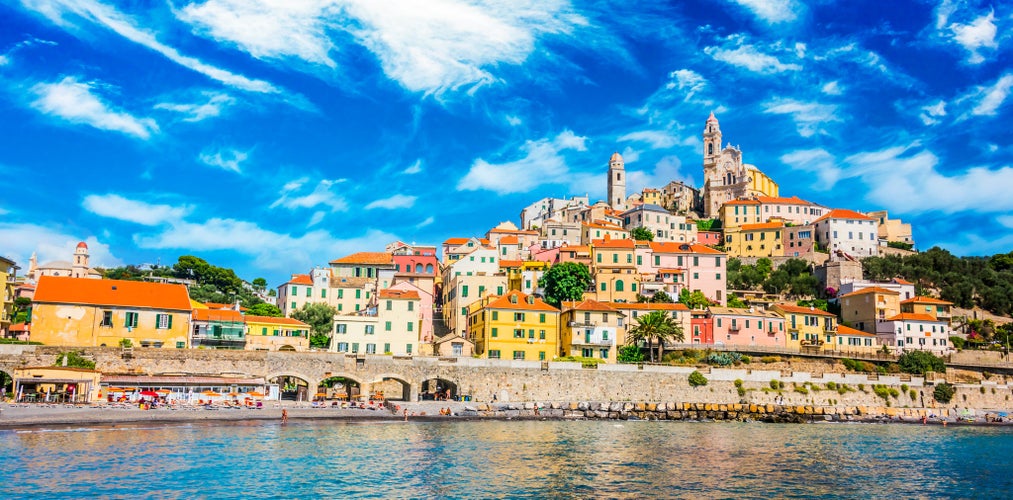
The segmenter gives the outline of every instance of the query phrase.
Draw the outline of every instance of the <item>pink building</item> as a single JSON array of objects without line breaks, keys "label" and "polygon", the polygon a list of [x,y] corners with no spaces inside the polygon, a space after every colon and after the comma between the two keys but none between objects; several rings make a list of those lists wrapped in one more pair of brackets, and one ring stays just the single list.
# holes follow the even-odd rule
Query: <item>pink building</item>
[{"label": "pink building", "polygon": [[812,226],[805,225],[803,226],[788,226],[783,229],[781,241],[785,256],[803,258],[809,255],[813,252],[814,244],[814,230]]},{"label": "pink building", "polygon": [[419,297],[419,304],[418,319],[420,323],[419,334],[419,340],[421,344],[428,344],[434,341],[433,314],[435,297],[433,288],[424,289],[408,281],[400,281],[391,286],[389,290],[416,292]]},{"label": "pink building", "polygon": [[550,248],[541,248],[541,246],[537,244],[528,248],[531,256],[531,260],[534,261],[547,262],[551,264],[555,264],[559,262],[560,247]]},{"label": "pink building", "polygon": [[678,293],[684,288],[691,292],[700,291],[712,302],[724,305],[727,299],[726,286],[726,254],[701,244],[681,243],[658,243],[652,242],[648,245],[638,245],[636,252],[636,260],[638,272],[645,276],[657,276],[656,281],[663,281],[659,275],[661,270],[683,270],[681,276],[671,273],[673,278],[678,276],[676,288]]},{"label": "pink building", "polygon": [[719,307],[712,307],[708,309],[713,323],[714,344],[721,345],[764,346],[775,347],[785,347],[786,343],[785,337],[784,318],[773,312],[756,310],[752,308],[747,309]]},{"label": "pink building", "polygon": [[722,244],[722,232],[718,231],[698,231],[697,236],[697,243],[704,245],[710,245],[714,246]]},{"label": "pink building", "polygon": [[691,313],[691,331],[686,334],[687,343],[710,345],[714,345],[714,320],[709,315],[708,311],[698,310],[693,310]]}]

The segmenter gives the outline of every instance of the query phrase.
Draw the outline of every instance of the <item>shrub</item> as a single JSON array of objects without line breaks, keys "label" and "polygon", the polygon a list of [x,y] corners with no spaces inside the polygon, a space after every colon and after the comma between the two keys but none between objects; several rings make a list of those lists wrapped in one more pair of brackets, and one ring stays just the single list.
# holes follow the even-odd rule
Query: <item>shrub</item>
[{"label": "shrub", "polygon": [[751,357],[747,355],[742,355],[740,360],[741,360],[742,363],[747,364],[751,363]]},{"label": "shrub", "polygon": [[865,385],[861,383],[858,384],[858,389],[863,392],[867,392],[865,390]]},{"label": "shrub", "polygon": [[775,363],[776,362],[780,362],[781,358],[778,356],[764,356],[760,358],[760,361],[765,364]]},{"label": "shrub", "polygon": [[778,390],[782,384],[781,383],[781,382],[775,379],[772,379],[769,383],[770,388],[774,390]]},{"label": "shrub", "polygon": [[901,387],[901,391],[903,392],[907,392],[909,388],[910,387],[906,384],[902,384]]},{"label": "shrub", "polygon": [[734,382],[735,387],[739,388],[743,387],[744,382],[740,379],[736,379]]},{"label": "shrub", "polygon": [[724,352],[722,353],[710,353],[703,361],[708,364],[719,366],[729,366],[742,361],[742,354],[735,352]]},{"label": "shrub", "polygon": [[878,384],[873,385],[873,390],[874,394],[880,397],[889,403],[890,389],[884,385]]},{"label": "shrub", "polygon": [[740,386],[741,387],[737,387],[737,392],[740,397],[744,397],[746,395],[747,391],[746,389]]},{"label": "shrub", "polygon": [[618,363],[641,363],[644,359],[643,353],[639,347],[635,345],[626,345],[619,348],[617,358]]},{"label": "shrub", "polygon": [[965,339],[958,336],[952,336],[948,338],[950,342],[956,349],[963,349],[965,346]]},{"label": "shrub", "polygon": [[132,343],[131,339],[127,338],[122,338],[119,342],[119,346],[121,347],[128,348],[132,347]]},{"label": "shrub", "polygon": [[918,398],[918,392],[916,391],[917,390],[911,389],[909,393],[910,397],[913,401],[916,401]]},{"label": "shrub", "polygon": [[695,359],[700,359],[703,355],[703,351],[696,349],[684,349],[682,352],[682,356],[686,358]]},{"label": "shrub", "polygon": [[951,401],[955,393],[955,389],[951,384],[945,383],[941,383],[936,385],[933,392],[934,399],[939,402],[945,404]]},{"label": "shrub", "polygon": [[898,361],[900,370],[906,373],[923,375],[928,372],[934,372],[941,373],[945,371],[945,364],[942,358],[940,358],[926,351],[912,351],[902,354]]},{"label": "shrub", "polygon": [[71,351],[59,355],[56,360],[54,366],[64,366],[64,360],[66,359],[66,366],[69,367],[82,368],[94,370],[95,368],[95,362],[83,357],[79,352]]},{"label": "shrub", "polygon": [[803,385],[804,386],[796,386],[794,389],[795,392],[805,395],[808,395],[809,393],[808,389]]},{"label": "shrub", "polygon": [[831,381],[826,383],[826,388],[829,390],[837,390],[837,384],[834,382]]},{"label": "shrub", "polygon": [[694,371],[689,375],[688,380],[691,386],[696,387],[707,385],[708,381],[705,376],[698,371]]}]

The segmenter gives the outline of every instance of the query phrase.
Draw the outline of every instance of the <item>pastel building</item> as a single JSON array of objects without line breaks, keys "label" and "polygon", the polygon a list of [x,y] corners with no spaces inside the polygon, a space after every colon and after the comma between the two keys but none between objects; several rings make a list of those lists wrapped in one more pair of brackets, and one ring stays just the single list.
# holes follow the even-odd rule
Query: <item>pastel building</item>
[{"label": "pastel building", "polygon": [[261,351],[293,351],[302,352],[310,350],[309,336],[311,332],[311,326],[294,318],[247,315],[243,317],[245,322],[245,349]]},{"label": "pastel building", "polygon": [[604,239],[592,241],[591,254],[592,260],[591,271],[594,282],[594,291],[585,294],[585,298],[596,300],[600,302],[635,302],[638,294],[641,275],[637,271],[634,261],[636,241],[630,239]]},{"label": "pastel building", "polygon": [[378,354],[411,355],[419,353],[419,333],[420,321],[418,317],[420,299],[417,293],[412,291],[392,290],[380,290],[377,304],[357,313],[335,316],[333,333],[330,348],[331,352]]},{"label": "pastel building", "polygon": [[860,213],[851,210],[833,209],[813,222],[816,243],[821,247],[829,251],[831,261],[836,261],[844,259],[858,259],[878,255],[879,246],[877,233],[878,229],[876,220]]},{"label": "pastel building", "polygon": [[638,246],[636,250],[637,271],[642,274],[656,277],[654,281],[660,280],[665,285],[665,291],[676,299],[683,288],[691,292],[700,291],[712,302],[724,305],[727,300],[726,286],[727,278],[726,268],[727,264],[727,255],[723,252],[701,244],[671,243],[652,242],[646,247]]},{"label": "pastel building", "polygon": [[71,261],[56,260],[39,265],[35,253],[31,255],[27,276],[29,280],[36,282],[44,276],[102,279],[101,273],[90,267],[90,256],[87,244],[82,241],[77,244]]},{"label": "pastel building", "polygon": [[747,309],[739,308],[710,307],[709,311],[714,323],[714,343],[718,345],[733,345],[783,347],[786,345],[786,338],[784,318],[775,312],[765,311],[751,308]]},{"label": "pastel building", "polygon": [[947,354],[952,350],[949,344],[949,339],[952,333],[947,321],[938,320],[930,315],[918,313],[901,313],[876,323],[877,335],[882,343],[890,347],[894,352],[899,353],[915,350],[929,351],[939,355]]},{"label": "pastel building", "polygon": [[0,256],[0,336],[7,337],[13,319],[15,294],[15,276],[17,268],[14,261]]},{"label": "pastel building", "polygon": [[925,296],[917,296],[900,302],[900,311],[903,313],[913,313],[924,314],[932,317],[937,320],[945,321],[949,324],[952,324],[952,315],[951,310],[954,303]]},{"label": "pastel building", "polygon": [[743,224],[734,230],[725,230],[725,248],[730,256],[737,257],[767,257],[782,256],[784,252],[781,238],[784,227],[783,223],[777,222]]},{"label": "pastel building", "polygon": [[832,349],[835,344],[834,340],[837,330],[837,316],[831,313],[811,307],[805,307],[789,304],[774,304],[770,310],[783,316],[787,331],[785,347],[796,350],[807,349]]},{"label": "pastel building", "polygon": [[512,289],[502,296],[487,296],[470,305],[468,319],[468,338],[474,343],[475,355],[490,359],[539,360],[551,360],[559,351],[559,319],[560,311],[538,298]]},{"label": "pastel building", "polygon": [[842,325],[837,325],[836,344],[832,346],[828,346],[824,349],[847,354],[851,353],[868,355],[875,354],[880,351],[882,345],[877,335],[852,328]]},{"label": "pastel building", "polygon": [[648,203],[644,203],[633,207],[623,213],[624,228],[629,231],[639,227],[647,228],[654,236],[653,241],[664,242],[696,242],[697,224],[687,221],[687,217],[680,215],[674,215],[658,205]]},{"label": "pastel building", "polygon": [[227,349],[244,349],[246,345],[246,330],[245,319],[241,312],[233,309],[221,309],[195,308],[191,315],[191,347],[198,348]]},{"label": "pastel building", "polygon": [[690,313],[691,330],[686,335],[687,342],[694,344],[714,345],[713,319],[706,310],[692,310]]},{"label": "pastel building", "polygon": [[590,300],[577,302],[563,301],[560,319],[560,356],[570,356],[599,359],[612,363],[616,362],[617,347],[624,344],[625,338],[621,336],[625,329],[623,325],[624,314],[609,304]]},{"label": "pastel building", "polygon": [[603,221],[597,220],[596,221],[582,224],[580,229],[582,230],[580,244],[583,245],[589,245],[595,240],[604,239],[608,238],[613,240],[630,239],[631,237],[628,231],[619,225]]},{"label": "pastel building", "polygon": [[805,258],[813,254],[815,241],[813,227],[808,225],[803,225],[799,226],[785,226],[782,233],[781,241],[784,256],[798,258]]},{"label": "pastel building", "polygon": [[710,218],[716,216],[722,204],[733,200],[758,196],[768,196],[775,197],[779,195],[779,188],[776,182],[753,165],[744,163],[742,152],[739,148],[728,144],[722,148],[722,133],[717,119],[712,112],[706,121],[703,136],[703,165],[704,183],[703,194],[704,216]]},{"label": "pastel building", "polygon": [[841,307],[841,319],[849,326],[868,333],[877,333],[879,329],[876,324],[900,313],[900,293],[896,291],[874,286],[839,296]]},{"label": "pastel building", "polygon": [[782,219],[786,224],[799,225],[808,225],[828,212],[827,208],[801,199],[796,196],[788,197],[758,196],[754,199],[760,203],[759,214],[764,222],[774,218]]},{"label": "pastel building", "polygon": [[507,276],[503,274],[483,274],[481,275],[460,275],[454,276],[443,286],[443,306],[442,310],[445,325],[453,332],[463,335],[466,331],[469,306],[483,297],[491,295],[502,296],[509,289]]},{"label": "pastel building", "polygon": [[625,343],[630,329],[639,325],[637,318],[650,313],[659,311],[674,320],[682,330],[686,341],[690,340],[691,322],[690,310],[683,304],[679,303],[642,303],[633,302],[629,303],[610,303],[609,305],[623,314],[618,326],[622,328],[619,338]]},{"label": "pastel building", "polygon": [[545,222],[541,227],[540,243],[543,248],[554,248],[572,245],[579,245],[581,241],[581,235],[582,227],[580,223],[573,222],[559,221],[552,219]]},{"label": "pastel building", "polygon": [[186,287],[181,284],[171,284],[113,280],[97,280],[81,278],[41,276],[33,300],[31,340],[48,345],[69,346],[118,346],[125,340],[136,346],[163,348],[187,348],[191,312],[191,305]]},{"label": "pastel building", "polygon": [[565,209],[573,207],[582,208],[589,206],[588,196],[574,196],[569,199],[555,198],[543,198],[525,207],[520,214],[521,225],[525,229],[544,228],[547,223],[552,220],[563,220]]},{"label": "pastel building", "polygon": [[725,202],[721,205],[716,215],[722,224],[722,228],[725,233],[736,230],[744,224],[757,224],[765,222],[760,213],[761,209],[760,202],[754,199],[736,199]]}]

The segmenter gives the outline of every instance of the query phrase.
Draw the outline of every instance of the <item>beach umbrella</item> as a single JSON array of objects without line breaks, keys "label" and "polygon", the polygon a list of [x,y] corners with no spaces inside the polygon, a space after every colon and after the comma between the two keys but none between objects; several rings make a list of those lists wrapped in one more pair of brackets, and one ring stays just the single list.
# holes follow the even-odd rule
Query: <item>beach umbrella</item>
[{"label": "beach umbrella", "polygon": [[213,397],[219,397],[222,395],[221,394],[214,391],[208,390],[206,390],[200,393],[204,396]]},{"label": "beach umbrella", "polygon": [[107,387],[105,390],[110,393],[115,392],[124,392],[124,390],[123,388],[115,387]]},{"label": "beach umbrella", "polygon": [[147,390],[145,391],[141,391],[138,396],[145,397],[156,398],[160,396],[154,391]]},{"label": "beach umbrella", "polygon": [[159,394],[166,395],[171,393],[171,391],[167,389],[160,389],[156,391],[155,392]]},{"label": "beach umbrella", "polygon": [[263,398],[265,395],[263,393],[256,391],[251,391],[246,394],[249,396],[255,398]]}]

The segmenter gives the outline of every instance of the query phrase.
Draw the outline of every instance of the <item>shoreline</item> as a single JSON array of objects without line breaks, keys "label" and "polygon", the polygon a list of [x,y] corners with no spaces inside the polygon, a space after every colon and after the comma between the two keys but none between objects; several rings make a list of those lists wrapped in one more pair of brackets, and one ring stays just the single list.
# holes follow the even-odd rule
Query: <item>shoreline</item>
[{"label": "shoreline", "polygon": [[[233,422],[282,422],[282,410],[286,411],[290,421],[405,422],[403,411],[408,410],[408,421],[442,422],[494,420],[498,421],[565,420],[575,421],[608,420],[614,421],[739,422],[813,424],[846,423],[928,425],[968,427],[1013,427],[1013,420],[985,422],[985,413],[996,415],[995,411],[976,410],[976,416],[969,420],[926,414],[925,422],[916,414],[920,409],[905,415],[889,415],[864,409],[856,414],[821,408],[784,407],[770,408],[743,408],[739,410],[711,405],[685,403],[677,406],[686,410],[647,409],[648,405],[625,403],[619,405],[633,405],[629,410],[610,411],[599,409],[564,409],[562,404],[539,404],[539,411],[535,411],[535,403],[503,403],[493,406],[486,404],[473,405],[459,402],[423,402],[403,404],[402,413],[396,413],[385,407],[369,409],[330,407],[312,407],[302,403],[287,402],[258,409],[241,409],[188,407],[142,410],[135,406],[119,407],[104,407],[61,405],[0,405],[0,432],[9,431],[153,424],[160,425]],[[438,414],[443,408],[450,408],[451,415]]]}]

